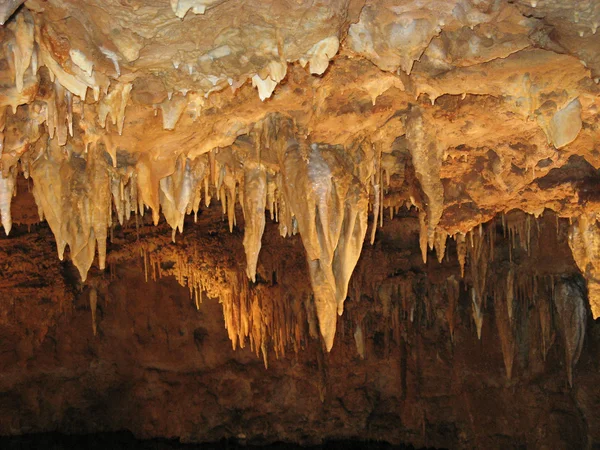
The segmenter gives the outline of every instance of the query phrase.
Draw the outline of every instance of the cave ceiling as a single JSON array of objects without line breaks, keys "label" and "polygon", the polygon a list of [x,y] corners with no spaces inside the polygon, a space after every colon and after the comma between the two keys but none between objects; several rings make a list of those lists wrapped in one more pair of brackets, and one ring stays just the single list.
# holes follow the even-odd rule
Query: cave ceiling
[{"label": "cave ceiling", "polygon": [[[328,350],[333,344],[338,314],[342,314],[350,280],[364,244],[375,241],[386,210],[411,209],[419,218],[421,251],[425,260],[430,247],[443,259],[448,236],[464,248],[465,235],[484,222],[515,209],[538,217],[548,210],[571,222],[569,242],[575,260],[587,279],[593,316],[600,314],[600,232],[595,217],[600,208],[596,179],[600,161],[600,33],[600,1],[508,0],[253,1],[233,0],[29,0],[24,3],[12,0],[0,2],[0,148],[1,152],[0,215],[7,235],[14,223],[47,222],[55,237],[59,259],[66,250],[84,281],[93,263],[104,269],[110,228],[148,213],[156,225],[163,217],[176,235],[184,231],[184,218],[220,201],[231,230],[243,221],[246,276],[254,282],[266,220],[277,221],[282,237],[299,233],[304,247],[321,334]],[[11,204],[21,174],[30,180],[38,216],[20,214]]]}]

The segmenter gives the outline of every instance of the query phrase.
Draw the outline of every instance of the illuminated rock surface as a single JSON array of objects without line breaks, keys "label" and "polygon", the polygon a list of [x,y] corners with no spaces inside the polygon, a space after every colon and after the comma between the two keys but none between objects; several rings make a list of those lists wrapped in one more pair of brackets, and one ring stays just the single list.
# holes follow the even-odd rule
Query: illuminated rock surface
[{"label": "illuminated rock surface", "polygon": [[[0,219],[7,236],[0,239],[2,391],[8,400],[0,402],[0,434],[61,430],[90,432],[128,428],[138,435],[200,441],[227,437],[302,442],[355,437],[440,446],[552,445],[553,439],[575,447],[600,442],[595,381],[596,318],[600,316],[600,84],[600,3],[594,0],[480,1],[306,1],[168,0],[4,1],[0,12]],[[521,424],[500,420],[516,400],[533,405]],[[121,406],[100,399],[103,390],[110,399],[128,395]],[[161,411],[170,395],[174,398],[168,421]],[[91,419],[95,404],[103,411],[107,418]],[[572,418],[566,429],[555,411]],[[468,396],[471,388],[495,400]],[[54,388],[39,393],[45,376]],[[77,423],[71,410],[89,413]],[[487,404],[498,406],[498,418],[486,409]],[[235,353],[226,350],[222,337],[226,335]],[[17,402],[28,412],[10,413]],[[249,373],[240,379],[235,363]],[[302,418],[292,430],[293,412]],[[244,425],[233,425],[236,410]],[[244,416],[257,404],[256,416]],[[194,390],[213,397],[193,397]]]}]

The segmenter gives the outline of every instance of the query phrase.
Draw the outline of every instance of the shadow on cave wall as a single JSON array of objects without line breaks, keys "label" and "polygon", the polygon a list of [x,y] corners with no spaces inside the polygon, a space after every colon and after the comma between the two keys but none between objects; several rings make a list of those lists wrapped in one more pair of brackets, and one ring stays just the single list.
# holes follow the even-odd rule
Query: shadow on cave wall
[{"label": "shadow on cave wall", "polygon": [[245,444],[237,441],[224,439],[218,442],[197,444],[187,444],[174,440],[155,439],[151,440],[137,440],[131,433],[125,432],[82,435],[67,435],[55,433],[45,433],[25,436],[11,437],[0,437],[0,447],[4,450],[32,450],[36,449],[53,450],[203,450],[258,450],[262,449],[269,450],[301,449],[308,450],[417,450],[411,445],[392,445],[384,442],[362,441],[332,441],[316,446],[303,446],[287,443],[276,443],[262,446]]}]

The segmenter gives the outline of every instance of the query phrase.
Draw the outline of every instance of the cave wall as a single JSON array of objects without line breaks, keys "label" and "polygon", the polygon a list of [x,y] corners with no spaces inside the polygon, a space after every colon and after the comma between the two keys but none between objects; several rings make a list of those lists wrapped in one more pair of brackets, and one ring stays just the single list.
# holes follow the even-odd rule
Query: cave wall
[{"label": "cave wall", "polygon": [[[600,344],[599,326],[589,318],[582,354],[574,369],[573,387],[569,387],[563,334],[550,289],[563,276],[578,276],[566,239],[569,223],[550,214],[531,220],[529,251],[524,248],[526,236],[502,227],[502,218],[484,226],[482,236],[494,230],[494,260],[486,261],[490,283],[502,284],[509,266],[517,272],[514,305],[514,363],[508,379],[499,318],[507,300],[494,301],[491,287],[485,299],[480,340],[472,307],[470,255],[462,281],[456,245],[451,240],[441,264],[433,255],[423,264],[418,242],[419,224],[415,211],[402,210],[386,222],[374,246],[366,245],[351,282],[345,313],[339,318],[335,343],[329,354],[317,332],[310,332],[310,283],[300,237],[281,239],[275,224],[267,223],[255,286],[245,276],[244,251],[239,227],[230,234],[216,207],[203,212],[176,243],[170,243],[165,221],[155,227],[148,221],[113,230],[106,273],[93,268],[88,283],[82,284],[72,263],[56,261],[50,229],[40,224],[30,233],[24,225],[18,226],[14,238],[2,240],[3,273],[2,298],[0,330],[0,435],[10,435],[49,431],[84,433],[128,429],[140,438],[173,437],[188,442],[214,441],[227,437],[250,443],[281,441],[313,443],[334,439],[370,439],[426,446],[457,448],[583,448],[600,441],[597,349]],[[200,270],[239,273],[239,282],[264,299],[263,313],[275,316],[303,296],[302,311],[289,316],[292,324],[272,318],[266,348],[234,348],[224,320],[226,305],[204,292],[198,309],[195,294],[179,283],[186,253]],[[541,305],[549,306],[551,338],[544,358]],[[276,337],[284,333],[292,337],[282,346]],[[540,286],[528,293],[529,281],[535,279]],[[519,213],[513,223],[528,219]]]}]

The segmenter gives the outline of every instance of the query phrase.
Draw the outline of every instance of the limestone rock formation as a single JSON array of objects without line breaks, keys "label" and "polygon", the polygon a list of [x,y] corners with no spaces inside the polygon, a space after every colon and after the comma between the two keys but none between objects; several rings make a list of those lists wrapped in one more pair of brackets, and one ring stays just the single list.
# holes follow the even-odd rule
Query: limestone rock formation
[{"label": "limestone rock formation", "polygon": [[[236,224],[235,205],[240,199],[248,228],[245,239],[249,277],[254,280],[263,226],[262,210],[267,207],[268,179],[272,186],[269,206],[282,215],[284,235],[299,231],[305,244],[321,329],[328,348],[332,347],[336,310],[341,314],[349,279],[360,253],[368,208],[375,208],[374,223],[384,221],[380,209],[401,207],[408,200],[426,212],[422,239],[443,258],[445,236],[466,231],[512,206],[537,215],[548,207],[564,217],[579,216],[580,207],[563,194],[564,202],[540,188],[538,180],[577,153],[596,165],[598,92],[592,58],[569,51],[566,21],[582,29],[580,39],[593,47],[598,9],[593,3],[570,12],[551,1],[525,5],[500,2],[354,2],[340,1],[316,6],[302,2],[272,2],[240,7],[236,1],[147,4],[139,2],[126,8],[115,2],[41,2],[30,0],[13,14],[1,31],[5,60],[2,71],[3,221],[9,232],[13,179],[19,169],[32,178],[41,218],[47,219],[55,234],[60,258],[66,245],[84,280],[98,245],[99,267],[104,267],[105,243],[114,203],[119,221],[150,208],[156,223],[161,209],[170,225],[181,232],[185,213],[199,211],[200,186],[205,185],[205,204],[214,196],[221,200],[232,228]],[[293,162],[281,143],[279,156],[271,151],[273,137],[261,129],[274,120],[289,121],[289,136],[301,150]],[[303,182],[285,167],[287,161],[299,171],[302,159],[308,162]],[[405,135],[410,160],[394,152],[395,144]],[[416,177],[397,184],[395,178],[404,176],[405,164],[411,164]],[[385,181],[380,178],[386,161],[402,158],[406,162],[385,167]],[[244,140],[256,151],[238,151]],[[4,15],[10,15],[16,4],[8,4]]]},{"label": "limestone rock formation", "polygon": [[[573,371],[583,347],[588,304],[594,318],[600,317],[600,229],[597,222],[600,157],[600,5],[599,1],[535,0],[335,0],[329,1],[275,0],[252,2],[240,0],[32,0],[8,1],[0,6],[0,218],[9,243],[15,226],[39,227],[44,221],[54,236],[59,260],[71,261],[78,271],[75,284],[88,293],[94,333],[101,337],[103,293],[97,278],[113,277],[111,263],[141,254],[146,279],[155,282],[168,273],[187,288],[198,310],[204,298],[219,298],[232,348],[249,346],[267,365],[293,347],[296,352],[318,336],[328,354],[344,336],[351,336],[361,359],[369,360],[370,323],[365,309],[346,319],[345,308],[366,296],[383,308],[385,342],[405,342],[404,322],[432,324],[438,311],[448,327],[451,346],[457,345],[461,299],[465,301],[477,337],[484,341],[490,322],[496,326],[507,382],[511,383],[527,358],[531,311],[534,307],[544,363],[552,351],[555,333],[562,335],[569,384],[577,384]],[[400,263],[378,278],[380,260],[364,270],[364,252],[397,249],[389,232],[401,216],[415,226],[396,235],[413,239],[422,260],[421,271],[456,263],[435,283],[395,278],[409,270]],[[221,218],[244,249],[227,257],[219,253],[205,264],[186,234],[213,233]],[[563,238],[568,224],[568,253],[523,275],[526,258],[539,262],[540,236],[551,217],[556,223],[555,242]],[[264,251],[265,232],[275,222],[283,247],[301,242],[304,259],[289,261]],[[114,243],[114,234],[135,228],[142,243],[136,250]],[[557,279],[574,279],[576,265],[586,281],[586,288]],[[149,238],[163,232],[166,223],[171,244]],[[292,275],[305,282],[284,286],[281,280]],[[448,309],[435,308],[439,298],[447,299]],[[34,202],[24,206],[22,198],[31,191]]]}]

